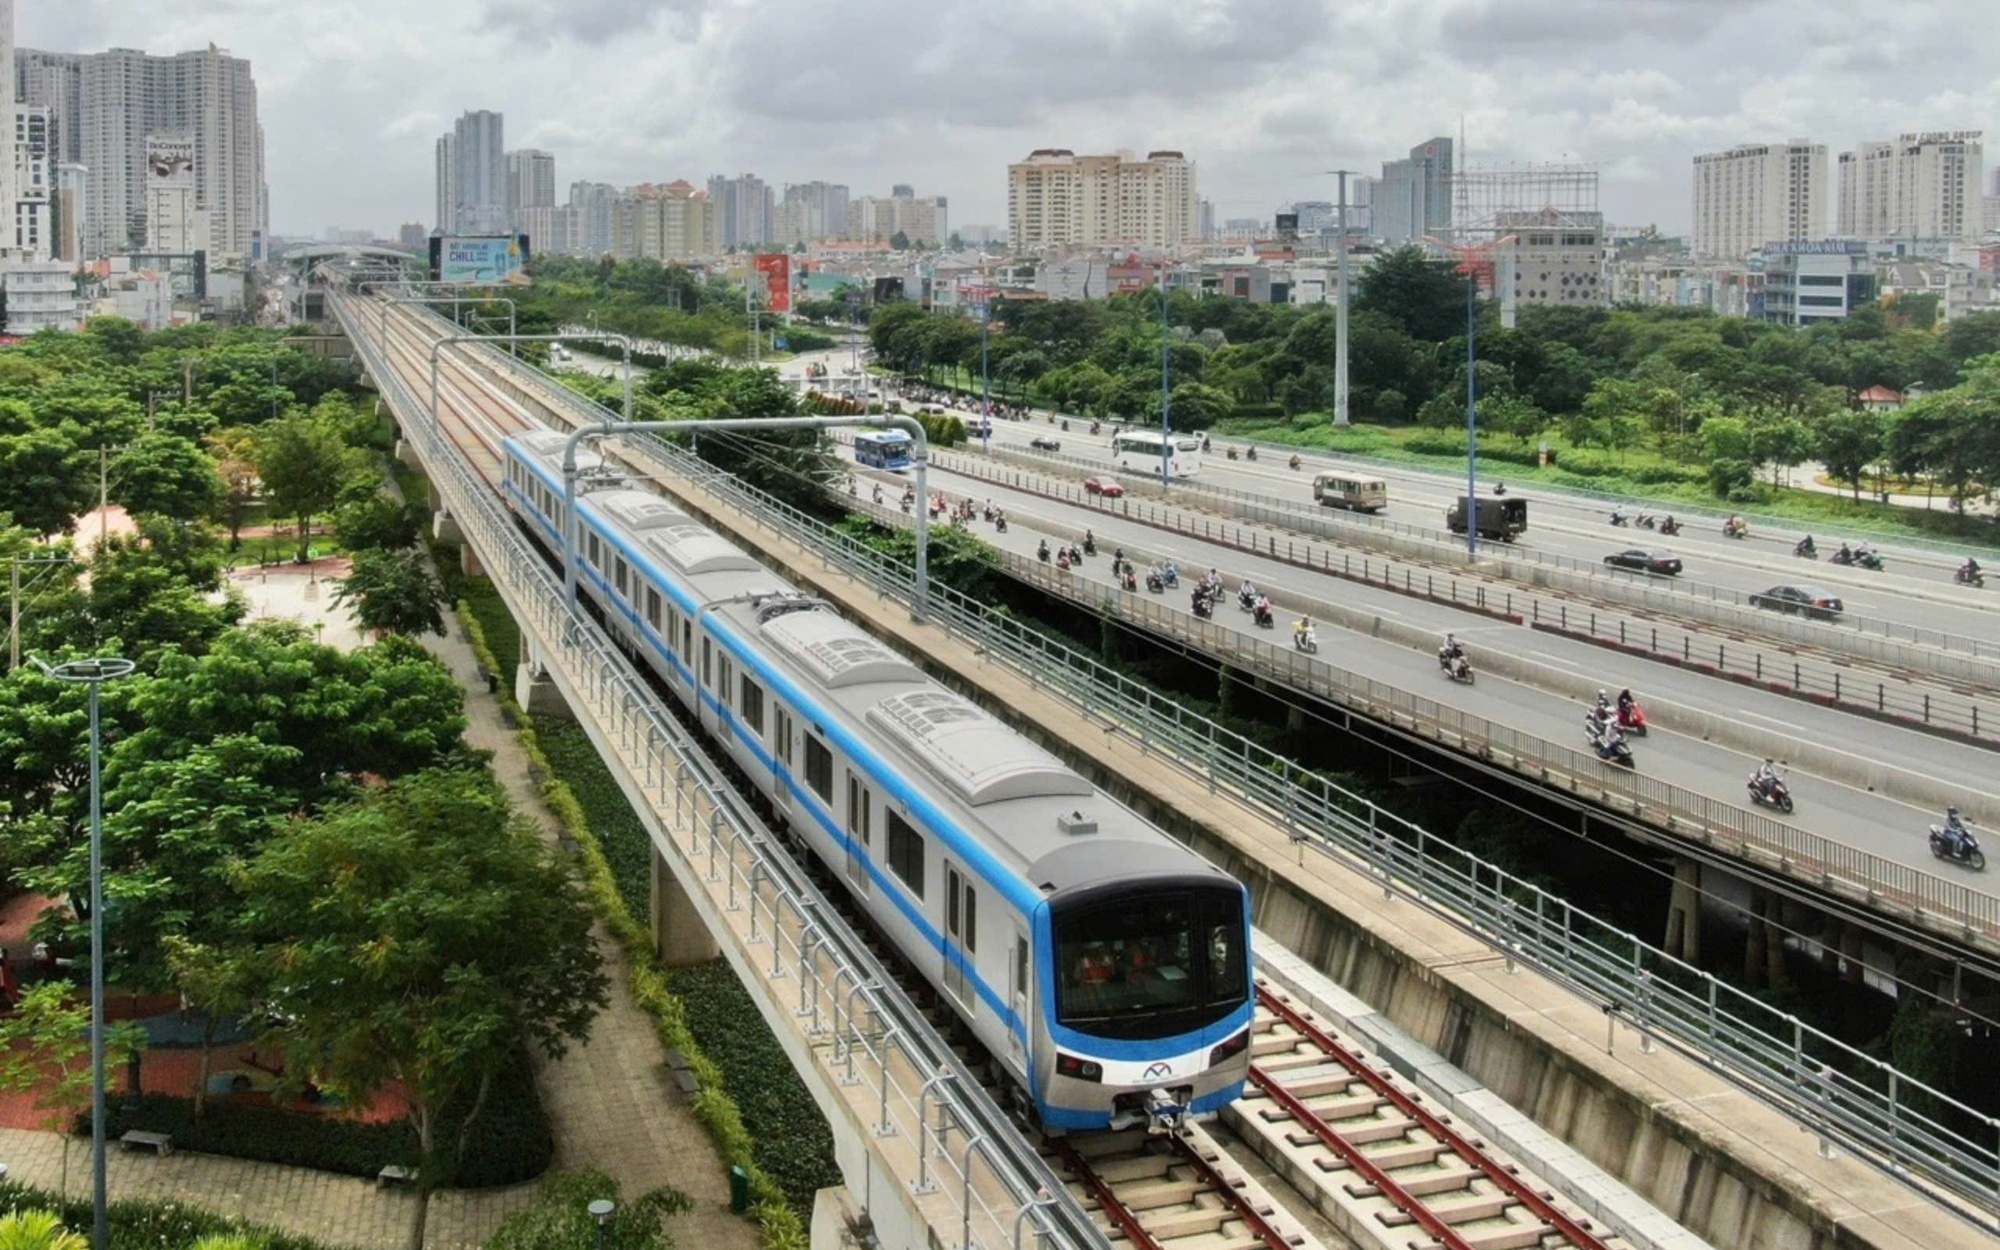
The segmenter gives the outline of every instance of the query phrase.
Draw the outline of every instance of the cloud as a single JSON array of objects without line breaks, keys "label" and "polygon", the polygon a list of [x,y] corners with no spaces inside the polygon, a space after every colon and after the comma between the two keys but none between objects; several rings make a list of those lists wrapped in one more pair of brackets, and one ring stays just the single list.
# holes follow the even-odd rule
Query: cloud
[{"label": "cloud", "polygon": [[623,184],[753,171],[775,185],[826,178],[872,194],[900,182],[950,197],[954,223],[1003,223],[1006,164],[1036,147],[1182,149],[1199,163],[1201,191],[1234,215],[1266,215],[1292,200],[1331,198],[1330,168],[1372,171],[1430,135],[1464,132],[1474,161],[1586,160],[1603,168],[1603,204],[1611,219],[1686,228],[1690,157],[1738,143],[1808,135],[1835,150],[1916,129],[2000,128],[1989,6],[1981,0],[1265,0],[324,0],[308,5],[251,0],[71,0],[16,6],[20,45],[87,52],[118,45],[166,53],[216,43],[253,61],[265,126],[276,229],[291,232],[430,219],[433,140],[465,109],[502,110],[509,144],[554,151],[560,187],[581,178]]}]

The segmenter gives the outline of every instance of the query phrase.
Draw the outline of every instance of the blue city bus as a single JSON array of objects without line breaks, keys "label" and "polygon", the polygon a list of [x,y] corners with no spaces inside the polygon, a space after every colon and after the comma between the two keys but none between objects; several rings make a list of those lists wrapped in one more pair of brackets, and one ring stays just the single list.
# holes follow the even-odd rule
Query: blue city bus
[{"label": "blue city bus", "polygon": [[911,436],[903,431],[865,430],[857,433],[854,442],[854,460],[864,466],[892,470],[901,470],[909,467]]}]

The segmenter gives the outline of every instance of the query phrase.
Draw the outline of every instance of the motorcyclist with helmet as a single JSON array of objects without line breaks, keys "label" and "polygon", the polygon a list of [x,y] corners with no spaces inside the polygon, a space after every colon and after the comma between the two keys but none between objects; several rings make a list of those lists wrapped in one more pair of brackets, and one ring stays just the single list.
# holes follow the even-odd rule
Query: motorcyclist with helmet
[{"label": "motorcyclist with helmet", "polygon": [[1962,858],[1969,854],[1973,846],[1973,839],[1957,805],[1949,805],[1946,810],[1945,821],[1941,829],[1950,850],[1953,854]]}]

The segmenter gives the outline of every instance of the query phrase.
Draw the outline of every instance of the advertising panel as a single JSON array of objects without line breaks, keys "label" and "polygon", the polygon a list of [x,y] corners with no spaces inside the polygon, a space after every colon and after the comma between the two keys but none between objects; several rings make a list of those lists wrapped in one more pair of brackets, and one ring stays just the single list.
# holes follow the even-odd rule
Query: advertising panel
[{"label": "advertising panel", "polygon": [[525,235],[497,235],[493,236],[438,236],[430,239],[430,276],[436,282],[467,285],[527,285],[530,280],[524,270],[529,256],[529,241]]},{"label": "advertising panel", "polygon": [[790,255],[786,253],[756,254],[753,263],[755,272],[763,277],[766,289],[763,295],[763,307],[771,311],[783,313],[791,311]]},{"label": "advertising panel", "polygon": [[193,189],[194,185],[194,143],[190,140],[149,136],[145,140],[148,186],[156,187]]}]

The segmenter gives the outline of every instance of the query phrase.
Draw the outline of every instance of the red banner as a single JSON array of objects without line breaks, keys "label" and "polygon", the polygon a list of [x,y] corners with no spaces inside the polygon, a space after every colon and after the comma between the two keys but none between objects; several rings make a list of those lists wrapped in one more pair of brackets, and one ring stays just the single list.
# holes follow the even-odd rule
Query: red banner
[{"label": "red banner", "polygon": [[792,303],[790,272],[790,255],[785,253],[755,255],[753,263],[755,271],[764,276],[766,288],[764,307],[771,311],[783,313],[790,311]]}]

